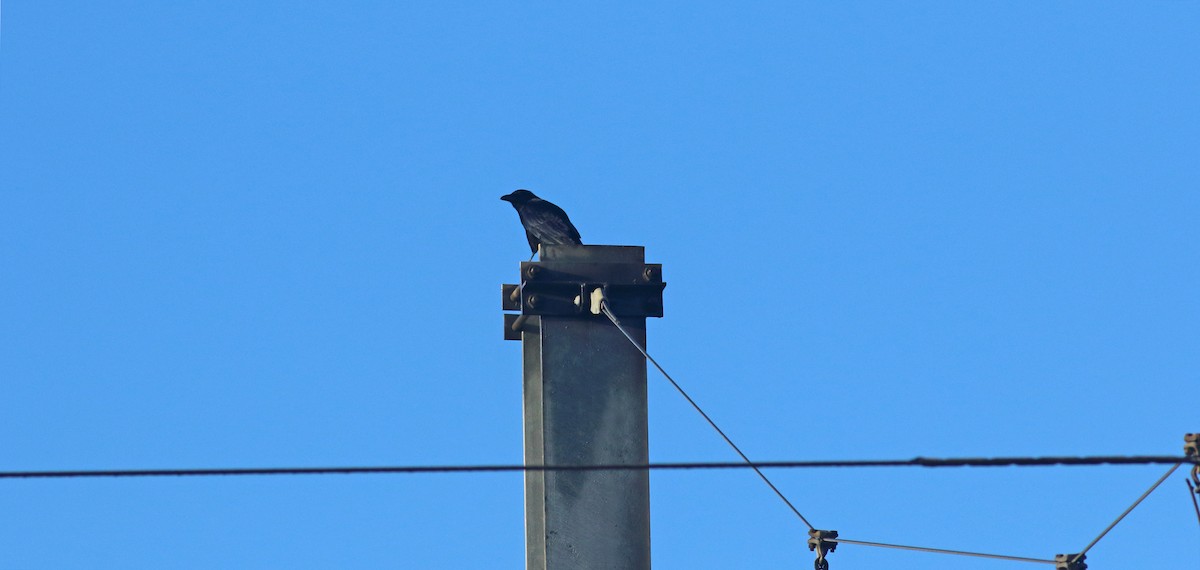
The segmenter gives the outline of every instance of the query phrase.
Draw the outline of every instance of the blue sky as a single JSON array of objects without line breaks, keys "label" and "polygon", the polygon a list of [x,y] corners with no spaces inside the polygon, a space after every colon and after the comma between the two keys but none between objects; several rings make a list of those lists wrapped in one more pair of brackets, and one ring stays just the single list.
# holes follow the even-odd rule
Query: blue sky
[{"label": "blue sky", "polygon": [[[1200,431],[1193,399],[1200,372],[1200,186],[1200,10],[1194,2],[629,3],[5,2],[0,53],[0,358],[0,470],[516,463],[522,458],[519,344],[501,341],[499,284],[514,281],[528,251],[515,214],[498,196],[527,187],[566,208],[588,244],[645,245],[648,261],[664,264],[666,318],[649,323],[649,348],[751,457],[763,460],[956,456],[1179,453],[1183,433]],[[0,568],[519,568],[523,563],[522,483],[519,474],[0,482]],[[1153,467],[777,471],[770,475],[814,524],[852,538],[1043,558],[1080,549],[1165,470]],[[652,474],[653,561],[657,568],[808,568],[805,527],[748,471]],[[1195,554],[1200,532],[1178,473],[1088,554],[1092,567],[1177,567]],[[660,377],[650,375],[651,459],[658,461],[725,461],[737,458]],[[831,556],[832,568],[997,569],[1032,565],[846,546]]]}]

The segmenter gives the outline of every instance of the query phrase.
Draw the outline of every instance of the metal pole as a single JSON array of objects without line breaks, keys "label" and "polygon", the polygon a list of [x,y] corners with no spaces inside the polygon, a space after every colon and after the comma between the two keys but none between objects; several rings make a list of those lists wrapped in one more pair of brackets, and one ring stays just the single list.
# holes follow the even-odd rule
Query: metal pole
[{"label": "metal pole", "polygon": [[[648,464],[646,361],[607,319],[582,310],[576,314],[530,316],[521,326],[523,351],[525,464],[532,465]],[[532,471],[525,474],[527,570],[650,569],[649,471],[643,470],[622,471]],[[646,273],[642,247],[564,245],[543,247],[539,264],[523,264],[523,279],[532,275],[542,277],[543,292],[531,301],[533,287],[525,282],[522,313],[528,314],[530,307],[547,308],[555,291],[567,290],[558,302],[593,284],[622,281],[624,276]],[[645,316],[623,317],[622,322],[640,343],[645,343]]]}]

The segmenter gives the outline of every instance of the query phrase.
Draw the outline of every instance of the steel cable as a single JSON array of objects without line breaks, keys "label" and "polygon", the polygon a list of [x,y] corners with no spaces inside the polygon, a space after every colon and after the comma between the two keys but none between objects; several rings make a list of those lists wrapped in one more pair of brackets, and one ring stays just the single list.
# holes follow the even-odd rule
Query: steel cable
[{"label": "steel cable", "polygon": [[1096,544],[1157,488],[1182,464],[1182,462],[1174,465],[1136,500],[1096,537],[1076,555],[1073,561],[1077,562]]},{"label": "steel cable", "polygon": [[[23,479],[196,476],[262,476],[285,475],[467,473],[496,472],[619,470],[688,470],[757,468],[766,469],[807,468],[926,467],[930,468],[957,467],[1145,465],[1180,463],[1181,458],[1169,456],[1078,456],[1074,457],[1012,457],[990,458],[955,458],[937,459],[920,457],[906,460],[826,460],[758,462],[752,465],[744,462],[672,462],[637,464],[555,465],[518,465],[394,466],[275,467],[253,468],[139,469],[109,470],[44,470],[0,471],[0,479]],[[1189,463],[1193,458],[1183,458]]]},{"label": "steel cable", "polygon": [[644,348],[628,333],[608,308],[607,300],[602,300],[600,304],[601,311],[643,356],[656,367],[659,371],[688,402],[745,462],[792,511],[810,530],[817,530],[800,512],[791,502],[726,434],[708,415]]}]

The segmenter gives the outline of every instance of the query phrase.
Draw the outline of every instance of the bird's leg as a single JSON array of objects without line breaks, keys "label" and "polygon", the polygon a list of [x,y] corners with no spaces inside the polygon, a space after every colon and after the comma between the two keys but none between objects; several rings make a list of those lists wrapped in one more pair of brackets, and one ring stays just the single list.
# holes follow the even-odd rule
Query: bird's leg
[{"label": "bird's leg", "polygon": [[529,260],[529,262],[532,262],[535,256],[536,256],[536,252],[534,252],[531,256]]}]

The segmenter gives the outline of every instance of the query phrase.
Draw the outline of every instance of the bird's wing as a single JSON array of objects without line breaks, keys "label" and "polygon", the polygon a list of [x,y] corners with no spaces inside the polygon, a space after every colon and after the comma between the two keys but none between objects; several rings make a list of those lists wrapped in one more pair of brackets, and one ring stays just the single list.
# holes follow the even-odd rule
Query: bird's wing
[{"label": "bird's wing", "polygon": [[580,234],[570,221],[566,213],[559,207],[543,200],[527,203],[522,212],[522,219],[528,232],[537,237],[542,243],[553,244],[581,244]]}]

